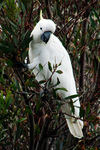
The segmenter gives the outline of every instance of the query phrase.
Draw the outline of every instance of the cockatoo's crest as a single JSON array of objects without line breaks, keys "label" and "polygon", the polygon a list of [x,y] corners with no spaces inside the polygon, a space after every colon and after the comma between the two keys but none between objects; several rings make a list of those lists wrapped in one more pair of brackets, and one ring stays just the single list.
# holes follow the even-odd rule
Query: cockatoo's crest
[{"label": "cockatoo's crest", "polygon": [[42,14],[42,10],[40,10],[40,20],[44,19],[43,18]]}]

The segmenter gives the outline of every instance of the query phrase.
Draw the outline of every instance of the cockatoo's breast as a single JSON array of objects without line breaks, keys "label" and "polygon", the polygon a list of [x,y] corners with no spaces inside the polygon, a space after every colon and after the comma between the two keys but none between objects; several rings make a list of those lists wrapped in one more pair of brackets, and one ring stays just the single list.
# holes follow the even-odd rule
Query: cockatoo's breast
[{"label": "cockatoo's breast", "polygon": [[[73,75],[72,71],[71,62],[68,54],[66,50],[63,46],[62,44],[57,37],[55,37],[52,33],[50,37],[50,38],[48,42],[49,43],[40,42],[42,43],[37,43],[35,44],[31,42],[30,45],[29,52],[29,56],[31,64],[33,61],[35,65],[34,73],[38,76],[36,78],[38,81],[46,79],[47,81],[50,77],[52,73],[52,71],[51,73],[48,67],[48,62],[50,62],[53,69],[53,66],[61,64],[62,65],[58,66],[57,70],[62,70],[60,71],[68,73],[69,76],[72,76]],[[39,65],[40,63],[43,67],[43,71],[40,71],[39,69]],[[58,77],[59,77],[59,76],[56,72],[55,75]],[[60,76],[62,76],[61,74]]]}]

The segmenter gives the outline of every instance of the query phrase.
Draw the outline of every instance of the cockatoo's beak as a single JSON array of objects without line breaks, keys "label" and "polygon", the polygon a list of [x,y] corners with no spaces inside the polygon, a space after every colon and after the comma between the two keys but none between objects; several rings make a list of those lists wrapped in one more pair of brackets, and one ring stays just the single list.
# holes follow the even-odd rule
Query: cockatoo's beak
[{"label": "cockatoo's beak", "polygon": [[47,43],[50,37],[51,33],[50,31],[45,31],[47,32],[44,32],[41,36],[42,41],[46,43]]},{"label": "cockatoo's beak", "polygon": [[43,19],[42,14],[42,9],[40,12],[40,20],[42,20]]}]

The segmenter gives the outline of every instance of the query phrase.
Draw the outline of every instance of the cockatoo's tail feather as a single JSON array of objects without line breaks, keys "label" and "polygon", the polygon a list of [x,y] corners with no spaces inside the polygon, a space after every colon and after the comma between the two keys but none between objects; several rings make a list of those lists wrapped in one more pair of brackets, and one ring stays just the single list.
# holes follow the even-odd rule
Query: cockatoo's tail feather
[{"label": "cockatoo's tail feather", "polygon": [[[82,123],[83,125],[82,121],[78,120],[75,120],[75,118],[73,122],[73,118],[69,118],[71,119],[66,119],[69,129],[71,133],[74,137],[81,138],[83,137],[83,133],[82,130],[83,126]],[[66,116],[65,115],[65,117],[66,117]]]}]

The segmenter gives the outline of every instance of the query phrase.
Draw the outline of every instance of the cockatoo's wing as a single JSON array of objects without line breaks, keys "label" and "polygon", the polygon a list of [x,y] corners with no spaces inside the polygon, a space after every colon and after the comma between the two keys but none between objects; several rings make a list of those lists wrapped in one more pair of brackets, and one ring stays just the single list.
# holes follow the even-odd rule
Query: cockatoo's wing
[{"label": "cockatoo's wing", "polygon": [[[28,64],[29,69],[33,69],[34,67],[34,72],[38,81],[46,79],[47,80],[49,79],[52,73],[51,72],[48,68],[48,61],[51,63],[52,69],[55,64],[59,65],[59,67],[57,69],[62,71],[64,73],[60,74],[59,75],[56,71],[52,77],[52,83],[54,86],[57,82],[57,78],[59,78],[60,82],[60,84],[55,88],[61,88],[63,87],[67,89],[67,93],[66,91],[59,90],[57,91],[61,96],[65,98],[66,97],[77,94],[76,89],[75,81],[72,68],[71,61],[69,56],[66,50],[63,46],[62,44],[57,37],[53,35],[54,32],[56,27],[53,21],[52,21],[48,19],[41,19],[35,27],[31,34],[31,35],[33,38],[29,45],[29,56],[30,64]],[[66,120],[70,131],[73,136],[78,138],[82,138],[83,136],[82,130],[83,126],[83,122],[80,120],[74,120],[76,119],[70,116],[71,114],[72,116],[71,107],[67,102],[62,105],[61,108],[62,111],[65,115]],[[75,113],[73,114],[75,117],[79,117],[79,113],[80,103],[78,97],[73,99],[72,98],[75,111]],[[43,67],[43,69],[41,72],[39,69],[39,65],[40,63]],[[61,64],[61,65],[58,64],[62,63]]]}]

